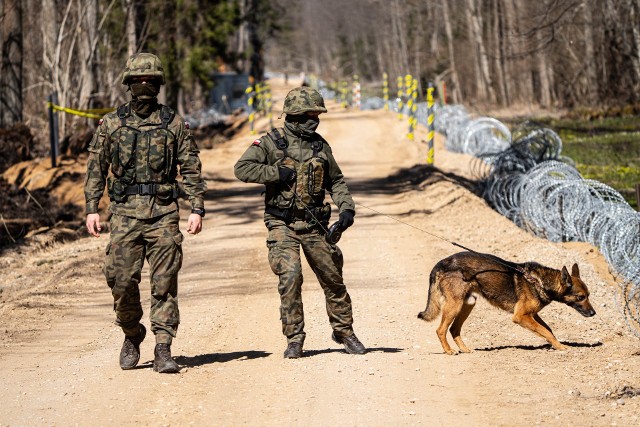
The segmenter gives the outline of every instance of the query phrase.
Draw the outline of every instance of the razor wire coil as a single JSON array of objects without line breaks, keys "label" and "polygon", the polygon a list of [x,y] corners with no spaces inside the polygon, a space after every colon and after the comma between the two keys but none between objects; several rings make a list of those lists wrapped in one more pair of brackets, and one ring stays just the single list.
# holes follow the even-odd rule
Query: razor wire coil
[{"label": "razor wire coil", "polygon": [[552,241],[581,241],[591,243],[599,249],[620,281],[617,303],[633,333],[640,337],[640,213],[636,212],[616,190],[600,182],[582,178],[572,160],[562,155],[562,139],[550,129],[526,122],[511,134],[505,131],[506,126],[494,119],[486,118],[472,119],[461,106],[444,106],[436,110],[436,130],[446,136],[445,147],[450,151],[466,153],[475,156],[471,163],[471,171],[476,179],[484,183],[483,197],[493,208],[523,229]]}]

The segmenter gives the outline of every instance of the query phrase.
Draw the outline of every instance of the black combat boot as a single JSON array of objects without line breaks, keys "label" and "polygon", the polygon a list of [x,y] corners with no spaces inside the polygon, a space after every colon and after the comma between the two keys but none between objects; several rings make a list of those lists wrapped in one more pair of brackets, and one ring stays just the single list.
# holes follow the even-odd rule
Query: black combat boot
[{"label": "black combat boot", "polygon": [[178,364],[172,359],[170,348],[170,344],[156,344],[154,352],[155,357],[153,365],[153,370],[160,373],[175,373],[179,372],[180,368]]},{"label": "black combat boot", "polygon": [[290,342],[287,347],[287,348],[284,353],[284,358],[295,359],[302,357],[302,343],[296,342]]},{"label": "black combat boot", "polygon": [[132,337],[126,336],[122,347],[119,360],[120,362],[121,369],[126,370],[134,368],[137,364],[140,358],[140,352],[139,348],[146,335],[146,329],[143,324],[139,324],[139,333]]},{"label": "black combat boot", "polygon": [[354,334],[347,336],[342,336],[338,335],[334,332],[332,335],[332,339],[337,343],[343,345],[347,353],[361,355],[366,353],[366,349],[365,347]]}]

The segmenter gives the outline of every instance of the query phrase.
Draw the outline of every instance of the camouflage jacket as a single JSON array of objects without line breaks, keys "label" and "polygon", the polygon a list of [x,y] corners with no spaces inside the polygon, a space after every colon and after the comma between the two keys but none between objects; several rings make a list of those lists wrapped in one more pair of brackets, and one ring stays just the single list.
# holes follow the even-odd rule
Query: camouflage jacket
[{"label": "camouflage jacket", "polygon": [[[206,184],[201,176],[201,163],[198,156],[199,150],[183,119],[166,107],[161,106],[146,119],[139,118],[125,103],[121,108],[104,116],[101,120],[88,149],[89,156],[84,188],[87,214],[97,213],[99,201],[107,184],[111,201],[109,209],[111,213],[142,219],[154,218],[177,210],[178,206],[175,197],[177,193],[176,177],[179,169],[184,189],[193,208],[204,208],[204,194],[206,190]],[[152,184],[168,190],[168,197],[165,193],[149,194],[131,194],[114,198],[114,193],[119,194],[118,190],[138,184]],[[166,129],[162,127],[162,111],[172,113],[165,117]],[[118,110],[125,113],[122,118],[118,116]]]},{"label": "camouflage jacket", "polygon": [[[324,190],[328,191],[340,212],[347,210],[355,211],[355,205],[340,169],[332,153],[330,146],[320,135],[316,134],[311,139],[301,138],[290,131],[285,125],[285,129],[278,129],[287,142],[286,153],[277,147],[276,143],[269,133],[254,141],[237,162],[234,168],[235,176],[243,182],[247,182],[264,184],[266,188],[265,197],[265,206],[286,209],[298,205],[301,201],[310,206],[321,206],[324,198]],[[290,167],[297,170],[297,180],[290,186],[279,181],[279,166]],[[314,160],[314,151],[312,144],[314,139],[322,142],[321,147]],[[318,175],[319,169],[321,174],[314,179],[314,174]]]}]

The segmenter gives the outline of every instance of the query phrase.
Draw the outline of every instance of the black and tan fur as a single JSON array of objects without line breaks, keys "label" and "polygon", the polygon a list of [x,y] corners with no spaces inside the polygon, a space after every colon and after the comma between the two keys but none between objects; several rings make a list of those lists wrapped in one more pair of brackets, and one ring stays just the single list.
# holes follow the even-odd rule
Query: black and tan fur
[{"label": "black and tan fur", "polygon": [[553,301],[561,302],[570,306],[587,318],[596,314],[589,301],[589,292],[586,285],[580,278],[577,264],[573,265],[571,275],[565,266],[560,270],[549,268],[534,262],[518,264],[504,260],[492,255],[470,252],[460,252],[438,262],[431,271],[427,305],[424,311],[418,314],[418,318],[431,322],[442,312],[441,322],[436,332],[445,352],[451,355],[457,353],[448,344],[446,334],[448,328],[461,352],[471,352],[461,340],[460,333],[463,324],[474,307],[477,297],[481,296],[494,306],[513,313],[512,321],[544,338],[557,350],[564,350],[568,348],[558,341],[550,328],[538,315],[539,311]]}]

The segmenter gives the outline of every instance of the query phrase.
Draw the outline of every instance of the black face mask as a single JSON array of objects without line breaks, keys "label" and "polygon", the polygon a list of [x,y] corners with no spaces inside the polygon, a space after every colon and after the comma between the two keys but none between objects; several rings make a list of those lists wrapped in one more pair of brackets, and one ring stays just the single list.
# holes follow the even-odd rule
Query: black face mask
[{"label": "black face mask", "polygon": [[157,107],[157,96],[160,90],[160,84],[156,82],[152,81],[151,82],[139,83],[132,83],[129,85],[132,96],[131,107],[138,115],[144,118],[148,117]]},{"label": "black face mask", "polygon": [[315,132],[319,125],[320,121],[319,116],[312,116],[304,114],[298,115],[287,115],[285,119],[285,126],[292,132],[296,135],[303,137],[311,137]]}]

